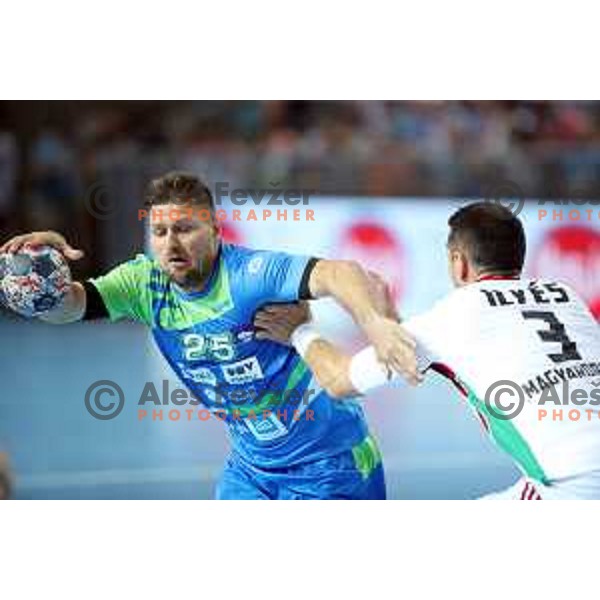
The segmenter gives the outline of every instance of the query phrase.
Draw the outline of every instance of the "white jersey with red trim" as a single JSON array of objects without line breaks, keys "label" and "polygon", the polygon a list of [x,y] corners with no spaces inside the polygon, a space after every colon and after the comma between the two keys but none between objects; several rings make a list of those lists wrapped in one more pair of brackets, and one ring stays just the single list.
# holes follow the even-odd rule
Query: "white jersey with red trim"
[{"label": "white jersey with red trim", "polygon": [[420,358],[430,361],[434,369],[441,370],[436,361],[443,363],[447,373],[455,372],[471,404],[483,418],[493,439],[510,454],[527,476],[543,484],[593,471],[600,471],[600,328],[583,301],[566,285],[552,281],[501,279],[491,278],[457,289],[427,312],[411,319],[404,324],[418,341]]},{"label": "white jersey with red trim", "polygon": [[558,480],[557,484],[543,485],[526,477],[522,477],[512,486],[501,491],[485,495],[479,500],[561,500],[584,499],[598,499],[598,490],[600,490],[600,472],[588,473],[581,476]]}]

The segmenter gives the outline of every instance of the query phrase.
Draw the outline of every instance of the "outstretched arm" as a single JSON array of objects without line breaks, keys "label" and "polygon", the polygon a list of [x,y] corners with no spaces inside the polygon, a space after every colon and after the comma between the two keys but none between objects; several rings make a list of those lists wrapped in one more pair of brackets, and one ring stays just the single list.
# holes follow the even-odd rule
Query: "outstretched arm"
[{"label": "outstretched arm", "polygon": [[[293,345],[308,364],[320,385],[333,397],[342,398],[366,392],[370,388],[385,384],[390,380],[393,374],[379,362],[372,346],[365,349],[353,357],[334,344],[320,337],[310,325],[311,317],[308,302],[266,306],[257,313],[254,320],[258,339],[269,339],[285,345]],[[388,305],[385,309],[389,315],[396,313],[385,283],[377,274],[369,272],[368,277],[377,286],[382,286],[386,288],[382,297]],[[422,374],[418,373],[416,380],[408,380],[413,384],[422,380]]]},{"label": "outstretched arm", "polygon": [[[258,339],[268,339],[280,343],[293,345],[301,355],[313,373],[320,386],[324,388],[330,396],[340,399],[365,393],[372,388],[379,387],[397,376],[390,372],[378,361],[373,347],[369,346],[353,356],[346,353],[339,347],[324,339],[308,324],[309,316],[308,308],[302,304],[293,304],[277,305],[266,307],[257,313],[254,320]],[[423,377],[419,373],[419,381]]]}]

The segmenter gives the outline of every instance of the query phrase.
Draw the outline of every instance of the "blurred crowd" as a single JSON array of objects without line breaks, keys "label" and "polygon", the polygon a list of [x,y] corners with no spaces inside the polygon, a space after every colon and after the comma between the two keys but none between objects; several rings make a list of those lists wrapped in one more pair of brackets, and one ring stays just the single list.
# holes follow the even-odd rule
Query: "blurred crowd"
[{"label": "blurred crowd", "polygon": [[262,187],[273,185],[316,190],[325,195],[349,194],[364,196],[478,196],[497,181],[514,181],[526,197],[598,196],[600,173],[600,103],[511,101],[477,102],[356,101],[350,102],[320,101],[70,102],[0,102],[0,223],[3,238],[7,231],[53,227],[112,248],[113,244],[99,233],[107,224],[89,206],[90,189],[100,181],[108,197],[99,198],[100,207],[119,205],[138,207],[145,180],[173,167],[202,173],[210,182],[227,181],[231,187]]}]

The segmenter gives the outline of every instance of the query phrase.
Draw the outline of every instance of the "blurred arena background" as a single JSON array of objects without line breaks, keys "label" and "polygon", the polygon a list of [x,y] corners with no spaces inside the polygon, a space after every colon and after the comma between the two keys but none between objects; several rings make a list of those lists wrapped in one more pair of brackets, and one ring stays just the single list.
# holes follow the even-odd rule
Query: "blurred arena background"
[{"label": "blurred arena background", "polygon": [[[243,244],[341,258],[355,258],[385,275],[393,284],[401,312],[408,316],[425,309],[449,290],[445,259],[446,218],[469,199],[486,198],[520,205],[529,243],[526,275],[562,277],[580,291],[600,320],[600,102],[73,102],[0,102],[0,242],[26,230],[57,229],[87,255],[72,267],[76,278],[96,275],[144,248],[143,224],[138,218],[142,187],[148,178],[174,168],[190,170],[233,187],[312,190],[310,205],[315,221],[225,221],[226,238]],[[24,320],[0,309],[0,451],[8,454],[15,474],[14,498],[209,498],[228,446],[222,425],[214,422],[137,421],[137,403],[145,382],[177,384],[143,327],[133,324],[86,323],[59,327]],[[517,476],[513,467],[488,441],[477,422],[446,383],[433,378],[417,391],[402,385],[366,400],[366,412],[382,447],[391,498],[470,498],[505,486]],[[84,408],[84,393],[92,383],[105,378],[120,383],[127,399],[124,411],[113,421],[95,421]],[[330,303],[319,302],[316,317],[329,335],[353,348],[362,343],[350,321]],[[246,215],[252,206],[234,207]]]}]

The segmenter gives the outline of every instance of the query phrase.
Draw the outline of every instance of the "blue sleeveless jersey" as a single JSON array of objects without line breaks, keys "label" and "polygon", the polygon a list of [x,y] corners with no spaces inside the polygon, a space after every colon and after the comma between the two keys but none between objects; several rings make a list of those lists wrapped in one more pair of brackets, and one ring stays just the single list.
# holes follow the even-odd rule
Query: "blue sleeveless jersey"
[{"label": "blue sleeveless jersey", "polygon": [[365,441],[367,429],[361,407],[353,400],[334,400],[318,385],[307,366],[293,348],[256,338],[252,322],[255,312],[264,304],[296,301],[309,258],[279,252],[259,251],[223,243],[210,278],[202,292],[186,293],[170,280],[155,261],[143,255],[120,265],[107,274],[92,281],[102,297],[112,320],[128,318],[143,322],[151,327],[155,340],[163,355],[186,387],[217,417],[226,423],[234,451],[250,463],[266,468],[277,468],[331,456],[356,447]]}]

